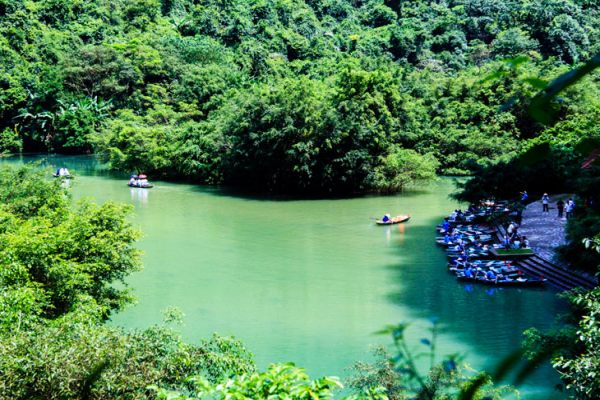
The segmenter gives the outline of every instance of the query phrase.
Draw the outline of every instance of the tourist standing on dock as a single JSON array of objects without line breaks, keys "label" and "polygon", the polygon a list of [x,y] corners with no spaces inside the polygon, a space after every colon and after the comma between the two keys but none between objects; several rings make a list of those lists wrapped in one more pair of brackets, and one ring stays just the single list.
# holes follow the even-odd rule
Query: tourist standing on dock
[{"label": "tourist standing on dock", "polygon": [[543,212],[548,212],[549,214],[549,201],[550,199],[548,194],[546,193],[544,193],[542,197]]},{"label": "tourist standing on dock", "polygon": [[563,213],[565,205],[564,201],[561,199],[557,202],[558,218],[562,218],[563,217]]}]

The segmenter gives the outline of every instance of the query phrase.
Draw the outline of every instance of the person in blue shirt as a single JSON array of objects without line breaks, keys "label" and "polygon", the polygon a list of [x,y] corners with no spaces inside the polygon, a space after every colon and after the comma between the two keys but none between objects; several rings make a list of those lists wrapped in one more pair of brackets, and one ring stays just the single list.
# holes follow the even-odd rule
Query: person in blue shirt
[{"label": "person in blue shirt", "polygon": [[390,216],[389,214],[385,214],[382,219],[383,222],[387,222],[390,221]]},{"label": "person in blue shirt", "polygon": [[496,275],[490,270],[488,270],[486,274],[486,278],[489,280],[496,280]]},{"label": "person in blue shirt", "polygon": [[447,244],[449,244],[451,241],[450,237],[447,232],[444,237],[444,242]]},{"label": "person in blue shirt", "polygon": [[473,276],[473,270],[470,264],[465,271],[465,277],[472,278]]},{"label": "person in blue shirt", "polygon": [[449,232],[448,231],[450,228],[450,224],[447,218],[446,217],[443,223],[443,226],[442,227],[445,232]]}]

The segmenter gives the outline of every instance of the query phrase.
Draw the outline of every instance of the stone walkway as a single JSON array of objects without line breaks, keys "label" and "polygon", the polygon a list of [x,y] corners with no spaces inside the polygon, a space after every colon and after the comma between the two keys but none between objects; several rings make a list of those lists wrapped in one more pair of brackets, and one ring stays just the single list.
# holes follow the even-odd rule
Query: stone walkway
[{"label": "stone walkway", "polygon": [[543,209],[541,200],[536,201],[527,205],[522,214],[522,221],[518,232],[529,239],[531,248],[541,257],[552,262],[559,265],[564,265],[555,258],[555,248],[566,243],[564,230],[566,225],[566,219],[557,217],[558,214],[556,206],[556,202],[561,199],[566,202],[570,195],[563,194],[550,196],[550,211],[545,213],[541,211]]}]

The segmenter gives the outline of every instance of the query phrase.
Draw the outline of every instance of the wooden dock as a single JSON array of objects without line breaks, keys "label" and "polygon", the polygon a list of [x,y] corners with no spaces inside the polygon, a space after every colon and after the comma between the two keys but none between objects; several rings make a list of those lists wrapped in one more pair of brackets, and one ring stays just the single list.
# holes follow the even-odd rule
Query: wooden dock
[{"label": "wooden dock", "polygon": [[[591,289],[598,285],[598,278],[588,275],[559,266],[537,255],[534,255],[530,257],[514,260],[514,264],[533,276],[543,276],[548,279],[549,283],[561,290],[567,290],[579,287],[586,289]],[[505,227],[496,224],[496,234],[499,241],[502,242],[506,233]]]}]

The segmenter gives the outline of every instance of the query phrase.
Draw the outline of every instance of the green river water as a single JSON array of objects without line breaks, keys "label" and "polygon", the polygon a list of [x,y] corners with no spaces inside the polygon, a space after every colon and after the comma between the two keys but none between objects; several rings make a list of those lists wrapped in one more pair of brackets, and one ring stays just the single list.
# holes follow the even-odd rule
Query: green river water
[{"label": "green river water", "polygon": [[[65,165],[78,176],[72,183],[74,198],[90,197],[99,202],[111,200],[132,204],[135,208],[132,222],[144,232],[139,246],[144,252],[144,270],[127,279],[139,302],[114,317],[112,323],[129,328],[142,328],[162,322],[162,311],[171,306],[177,307],[185,313],[185,324],[178,328],[191,343],[214,333],[237,336],[254,353],[259,366],[264,367],[270,362],[291,361],[306,368],[311,375],[349,376],[348,367],[358,360],[369,360],[371,344],[389,344],[391,339],[372,334],[389,323],[412,322],[407,334],[417,350],[431,318],[438,318],[444,329],[438,342],[438,354],[462,353],[473,368],[489,368],[521,343],[523,330],[529,327],[548,328],[565,306],[552,289],[498,289],[458,283],[446,270],[444,253],[434,243],[434,226],[457,205],[447,198],[454,186],[450,179],[442,179],[421,189],[394,196],[373,196],[345,199],[303,200],[244,197],[214,188],[186,184],[158,182],[152,190],[131,189],[126,186],[126,177],[108,173],[90,156],[59,157],[30,156],[4,159],[11,164],[42,159],[45,166]],[[529,398],[561,398],[547,391],[558,379],[549,367],[541,370],[525,387]],[[412,218],[407,224],[378,228],[370,218],[386,213],[411,213]]]}]

